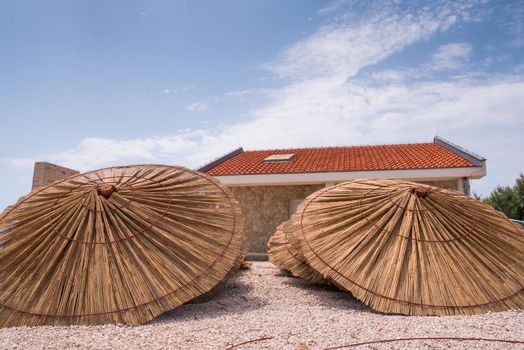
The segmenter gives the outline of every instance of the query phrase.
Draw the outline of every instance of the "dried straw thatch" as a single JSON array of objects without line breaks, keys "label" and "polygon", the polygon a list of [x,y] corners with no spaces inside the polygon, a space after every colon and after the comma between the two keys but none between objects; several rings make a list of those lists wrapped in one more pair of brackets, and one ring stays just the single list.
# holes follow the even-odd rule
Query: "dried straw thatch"
[{"label": "dried straw thatch", "polygon": [[326,284],[328,283],[321,274],[316,271],[309,266],[302,255],[298,240],[291,240],[292,234],[288,227],[291,221],[285,221],[277,227],[276,231],[270,239],[268,243],[268,260],[283,270],[288,270],[293,276],[301,278],[310,282],[318,284]]},{"label": "dried straw thatch", "polygon": [[217,286],[239,262],[243,225],[240,207],[223,186],[206,175],[178,167],[144,165],[104,169],[74,176],[34,191],[0,216],[0,226],[4,230],[0,235],[0,326],[94,324],[111,323],[142,324],[162,313],[196,298]]},{"label": "dried straw thatch", "polygon": [[247,260],[246,257],[246,256],[243,252],[241,255],[241,262],[239,268],[239,270],[247,270],[252,268],[252,262]]},{"label": "dried straw thatch", "polygon": [[524,230],[508,220],[504,215],[485,205],[458,192],[408,182],[389,180],[364,180],[344,183],[320,190],[307,198],[289,224],[294,235],[299,241],[304,259],[312,268],[341,288],[349,291],[357,298],[377,311],[413,315],[437,315],[474,314],[524,307]]}]

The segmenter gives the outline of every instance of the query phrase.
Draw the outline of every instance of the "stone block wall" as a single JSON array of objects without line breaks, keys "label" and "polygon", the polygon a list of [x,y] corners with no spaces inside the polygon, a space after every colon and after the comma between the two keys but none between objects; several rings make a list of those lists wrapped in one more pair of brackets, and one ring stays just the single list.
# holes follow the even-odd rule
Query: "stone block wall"
[{"label": "stone block wall", "polygon": [[455,191],[459,190],[458,187],[457,180],[446,180],[444,181],[416,181],[416,182],[433,186],[442,188],[447,189],[455,190]]},{"label": "stone block wall", "polygon": [[304,199],[310,194],[325,186],[323,185],[300,185],[296,186],[263,186],[231,187],[234,196],[239,202],[243,210],[245,222],[245,234],[244,251],[252,253],[267,253],[267,242],[279,224],[288,219],[290,207],[290,201],[296,199]]},{"label": "stone block wall", "polygon": [[78,171],[47,162],[36,162],[34,166],[32,189],[49,185],[56,181],[60,180],[73,175],[79,174],[79,171]]}]

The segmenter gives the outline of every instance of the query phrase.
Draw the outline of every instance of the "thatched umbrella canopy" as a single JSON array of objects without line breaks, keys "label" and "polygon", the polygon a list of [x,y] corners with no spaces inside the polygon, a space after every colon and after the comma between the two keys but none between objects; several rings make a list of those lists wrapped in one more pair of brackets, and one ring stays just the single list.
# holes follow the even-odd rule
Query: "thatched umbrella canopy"
[{"label": "thatched umbrella canopy", "polygon": [[313,283],[324,284],[327,282],[320,273],[310,267],[307,263],[302,255],[301,249],[298,240],[290,240],[293,234],[289,228],[290,221],[285,221],[277,227],[275,232],[270,239],[268,243],[268,260],[280,268],[289,271],[293,276],[298,277]]},{"label": "thatched umbrella canopy", "polygon": [[524,231],[502,214],[476,200],[457,192],[408,182],[388,180],[377,181],[365,180],[345,183],[321,190],[308,197],[293,220],[293,229],[299,237],[304,257],[311,267],[374,309],[382,312],[415,315],[438,315],[473,314],[524,307]]},{"label": "thatched umbrella canopy", "polygon": [[206,175],[180,167],[142,165],[110,168],[73,176],[32,192],[0,216],[0,226],[3,230],[0,237],[0,326],[94,324],[111,323],[142,324],[163,313],[189,301],[211,290],[229,273],[240,253],[243,225],[240,208],[225,187]]}]

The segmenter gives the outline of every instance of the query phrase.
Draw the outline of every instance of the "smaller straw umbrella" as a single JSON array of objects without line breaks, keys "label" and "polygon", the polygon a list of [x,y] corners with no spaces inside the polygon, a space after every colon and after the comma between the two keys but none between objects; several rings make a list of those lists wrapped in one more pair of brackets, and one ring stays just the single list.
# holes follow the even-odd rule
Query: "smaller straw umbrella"
[{"label": "smaller straw umbrella", "polygon": [[323,277],[323,276],[313,269],[306,263],[304,258],[300,256],[301,254],[299,242],[295,239],[293,244],[290,239],[291,236],[289,228],[290,221],[285,221],[277,227],[275,232],[268,242],[268,260],[283,270],[288,270],[293,276],[301,278],[315,284],[324,284],[328,283]]}]

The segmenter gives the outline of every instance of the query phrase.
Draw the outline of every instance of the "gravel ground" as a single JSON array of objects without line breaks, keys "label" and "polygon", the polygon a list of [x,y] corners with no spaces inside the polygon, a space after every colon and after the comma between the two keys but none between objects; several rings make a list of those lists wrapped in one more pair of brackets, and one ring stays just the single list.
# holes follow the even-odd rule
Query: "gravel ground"
[{"label": "gravel ground", "polygon": [[[524,311],[512,311],[465,317],[414,317],[385,315],[374,312],[348,294],[329,287],[312,286],[300,280],[290,277],[268,262],[255,262],[252,269],[242,272],[230,280],[223,291],[206,303],[185,305],[160,317],[147,325],[136,327],[115,325],[59,327],[30,327],[0,329],[0,349],[64,349],[69,348],[108,349],[223,349],[251,340],[268,337],[273,337],[239,346],[234,349],[280,349],[317,350],[354,343],[391,338],[420,337],[458,337],[491,338],[510,340],[524,340]],[[524,349],[524,345],[466,341],[421,340],[361,346],[357,349],[445,349],[449,348],[466,349]]]}]

